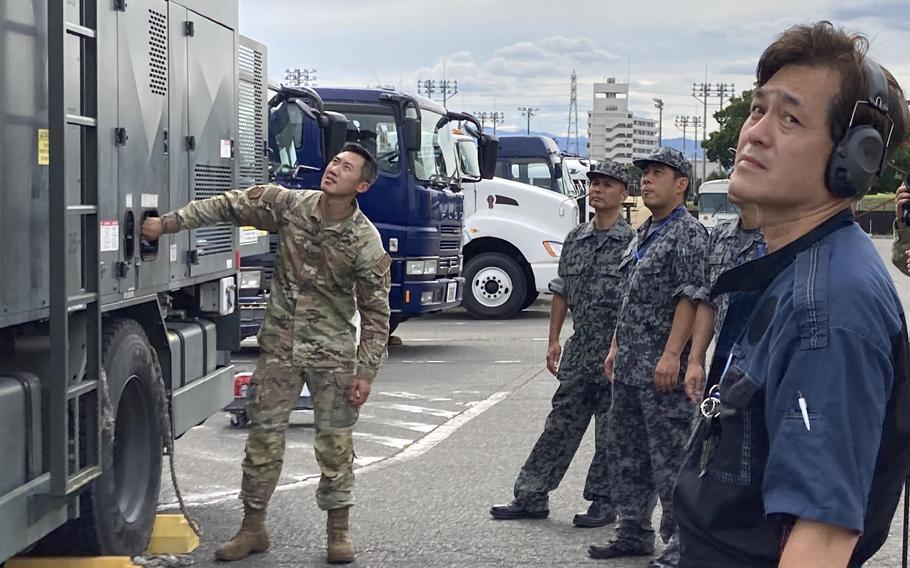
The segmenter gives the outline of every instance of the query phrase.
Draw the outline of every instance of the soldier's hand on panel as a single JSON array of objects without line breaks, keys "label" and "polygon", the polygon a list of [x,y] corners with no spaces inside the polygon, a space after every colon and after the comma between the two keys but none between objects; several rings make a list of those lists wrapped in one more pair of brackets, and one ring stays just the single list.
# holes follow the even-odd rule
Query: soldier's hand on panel
[{"label": "soldier's hand on panel", "polygon": [[669,353],[664,352],[659,361],[655,370],[655,385],[658,392],[665,393],[673,392],[677,385],[680,366],[679,355],[675,356]]},{"label": "soldier's hand on panel", "polygon": [[687,397],[695,404],[699,404],[702,398],[705,380],[706,376],[704,366],[698,363],[691,362],[687,365],[687,369],[684,381],[685,392]]},{"label": "soldier's hand on panel", "polygon": [[557,375],[562,348],[558,342],[554,342],[549,344],[546,356],[546,365],[549,372],[555,376]]},{"label": "soldier's hand on panel", "polygon": [[365,379],[356,376],[349,390],[348,396],[349,402],[353,407],[358,408],[366,402],[371,392],[371,382]]},{"label": "soldier's hand on panel", "polygon": [[164,233],[164,227],[160,218],[156,217],[149,217],[142,223],[141,230],[141,235],[143,239],[151,241],[158,240]]}]

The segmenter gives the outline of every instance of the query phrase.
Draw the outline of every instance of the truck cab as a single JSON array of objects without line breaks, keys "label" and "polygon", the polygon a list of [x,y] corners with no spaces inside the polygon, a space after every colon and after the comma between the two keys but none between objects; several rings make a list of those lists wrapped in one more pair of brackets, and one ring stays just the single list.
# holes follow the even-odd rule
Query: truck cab
[{"label": "truck cab", "polygon": [[[457,170],[454,143],[448,123],[467,117],[449,111],[432,101],[388,89],[360,89],[316,88],[306,96],[285,89],[284,101],[273,99],[272,116],[287,108],[290,118],[270,121],[269,150],[273,165],[273,180],[284,187],[303,189],[318,187],[326,164],[343,142],[356,142],[372,153],[379,163],[379,177],[370,190],[358,197],[360,208],[379,230],[385,248],[392,258],[390,303],[392,310],[390,326],[393,331],[400,322],[419,315],[460,306],[463,292],[461,237],[464,217],[463,198]],[[255,332],[264,310],[268,291],[263,277],[256,302],[241,300],[245,336]],[[258,260],[258,266],[244,264],[244,274],[256,270],[267,272],[275,260],[273,252]],[[477,137],[480,149],[495,149],[495,138],[485,135]],[[344,134],[340,140],[334,126],[320,126],[320,116],[328,116],[322,124],[343,122]],[[328,138],[336,142],[332,145],[326,143],[325,127],[332,131]],[[298,102],[318,111],[307,113]],[[495,155],[489,160],[491,170]]]},{"label": "truck cab", "polygon": [[[465,282],[464,307],[474,318],[501,319],[512,317],[532,304],[541,292],[547,293],[549,282],[556,277],[563,239],[578,224],[579,214],[576,198],[550,189],[553,178],[540,176],[534,179],[539,184],[533,185],[496,177],[480,180],[463,177],[464,209],[466,218],[464,232]],[[470,172],[476,151],[472,149],[470,141],[457,137],[460,170]],[[509,168],[543,174],[545,162],[521,159],[510,163]],[[545,167],[550,172],[556,164],[551,161]],[[502,169],[503,160],[498,160],[497,169]]]}]

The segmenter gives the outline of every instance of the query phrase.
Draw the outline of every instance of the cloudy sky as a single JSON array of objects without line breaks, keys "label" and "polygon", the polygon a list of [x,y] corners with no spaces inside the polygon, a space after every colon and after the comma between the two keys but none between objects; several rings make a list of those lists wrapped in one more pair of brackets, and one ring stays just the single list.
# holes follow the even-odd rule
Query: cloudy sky
[{"label": "cloudy sky", "polygon": [[[458,80],[458,93],[448,102],[451,108],[473,112],[500,110],[506,117],[502,130],[524,130],[525,122],[517,106],[539,107],[530,128],[565,136],[568,124],[570,76],[574,68],[578,75],[579,129],[585,135],[587,111],[591,108],[593,83],[612,76],[622,83],[631,78],[630,107],[638,114],[658,118],[652,98],[664,99],[663,130],[665,138],[682,135],[672,124],[677,115],[702,115],[702,106],[691,95],[693,82],[734,83],[738,92],[752,85],[757,57],[776,35],[792,24],[826,19],[871,39],[871,54],[891,71],[910,92],[910,0],[765,0],[746,2],[731,0],[555,0],[350,0],[330,3],[307,0],[240,0],[241,32],[269,46],[269,76],[280,81],[288,68],[317,69],[318,85],[360,87],[387,83],[415,93],[419,79]],[[715,128],[709,105],[709,131]]]}]

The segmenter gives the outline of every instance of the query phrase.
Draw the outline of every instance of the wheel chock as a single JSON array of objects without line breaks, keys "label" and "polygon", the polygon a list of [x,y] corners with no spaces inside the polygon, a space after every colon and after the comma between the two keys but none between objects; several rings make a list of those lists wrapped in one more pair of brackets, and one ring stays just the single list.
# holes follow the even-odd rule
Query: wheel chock
[{"label": "wheel chock", "polygon": [[156,518],[150,542],[148,548],[148,553],[153,555],[170,554],[189,554],[199,547],[199,539],[193,531],[185,517],[180,514],[158,514]]},{"label": "wheel chock", "polygon": [[131,562],[131,557],[123,557],[23,557],[10,559],[6,563],[6,568],[139,568]]}]

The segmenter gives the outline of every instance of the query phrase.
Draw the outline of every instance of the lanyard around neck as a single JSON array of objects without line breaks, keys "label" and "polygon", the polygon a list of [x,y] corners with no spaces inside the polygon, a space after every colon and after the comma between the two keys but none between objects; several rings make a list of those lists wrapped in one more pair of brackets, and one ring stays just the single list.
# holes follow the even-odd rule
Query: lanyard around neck
[{"label": "lanyard around neck", "polygon": [[646,237],[642,243],[638,247],[635,253],[636,262],[640,261],[653,240],[665,229],[665,227],[682,213],[686,211],[684,207],[681,206],[677,208],[652,231]]}]

